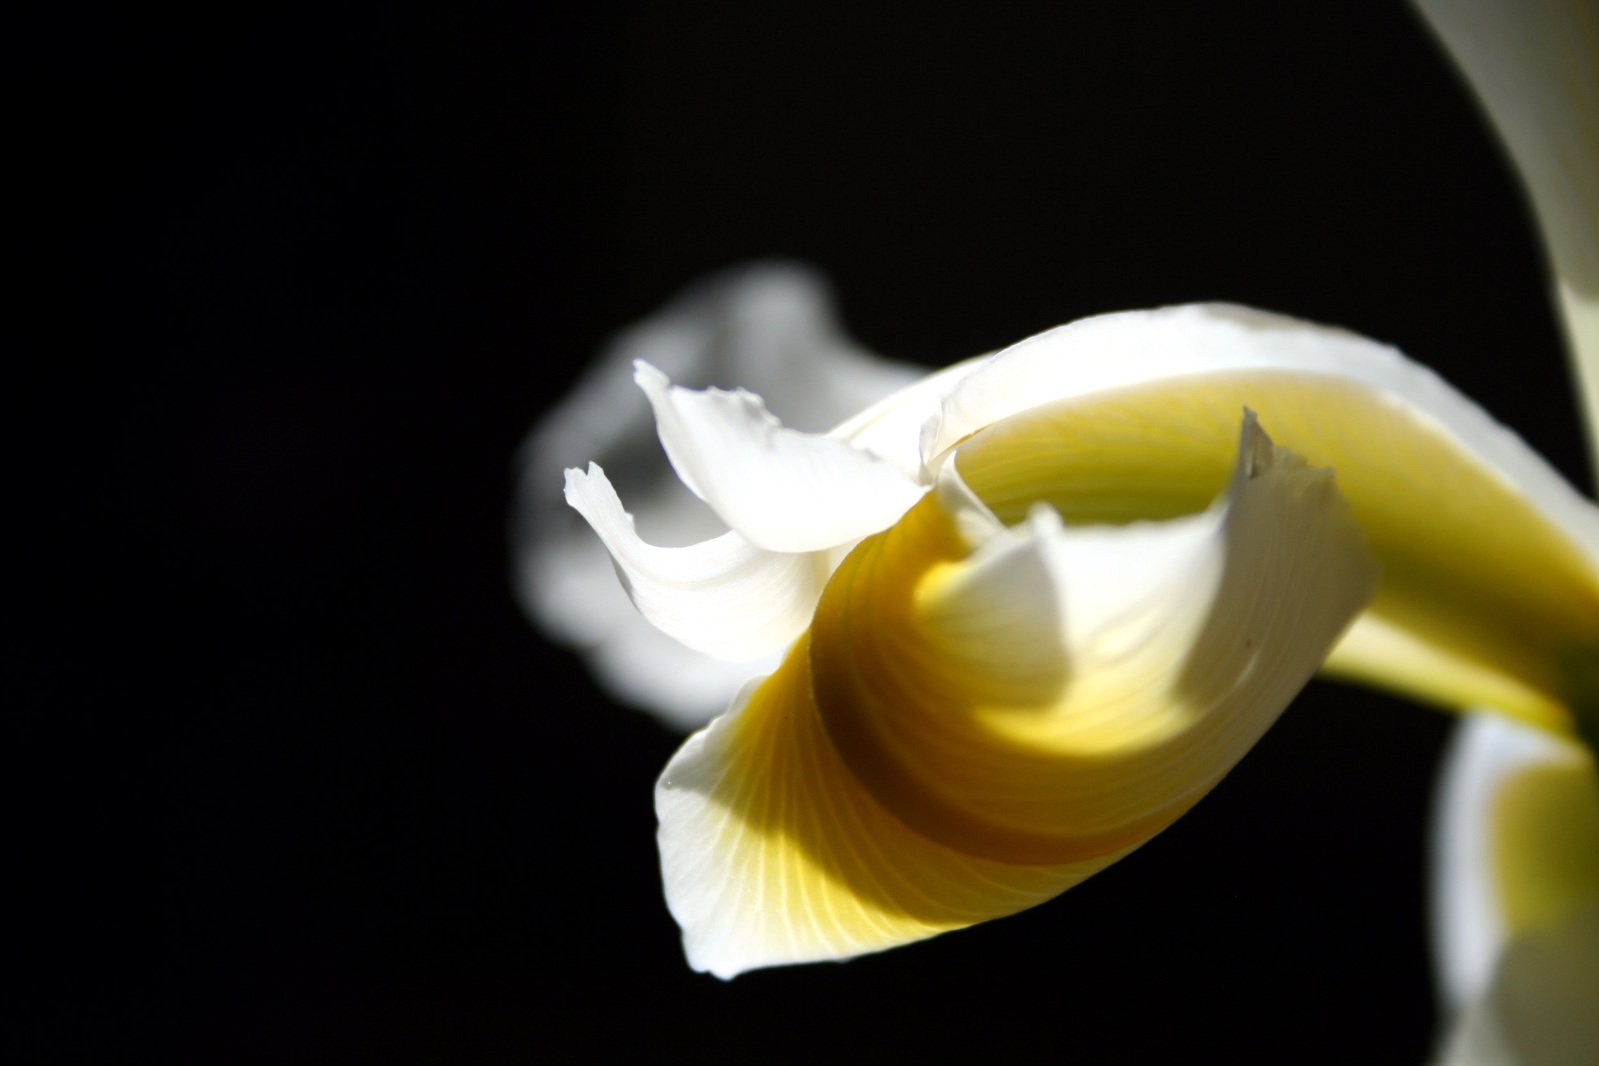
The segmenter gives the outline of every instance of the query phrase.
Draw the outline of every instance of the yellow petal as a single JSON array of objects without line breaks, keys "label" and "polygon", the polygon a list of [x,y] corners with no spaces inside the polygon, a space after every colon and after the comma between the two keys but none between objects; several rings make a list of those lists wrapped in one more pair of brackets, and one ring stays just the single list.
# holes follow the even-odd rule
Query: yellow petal
[{"label": "yellow petal", "polygon": [[1443,1062],[1588,1063],[1599,1048],[1599,920],[1599,780],[1591,748],[1495,717],[1479,716],[1462,724],[1446,764],[1434,865],[1434,908],[1442,993],[1453,1017]]},{"label": "yellow petal", "polygon": [[1004,420],[961,445],[956,462],[964,479],[1006,522],[1014,522],[1042,495],[1070,522],[1114,522],[1191,513],[1203,508],[1228,477],[1236,412],[1245,405],[1256,411],[1282,445],[1337,473],[1338,483],[1383,570],[1372,605],[1331,656],[1328,672],[1383,685],[1444,706],[1490,705],[1549,729],[1569,730],[1570,666],[1599,647],[1599,583],[1590,547],[1580,543],[1520,486],[1430,413],[1365,382],[1288,370],[1241,370],[1112,389],[1050,404]]},{"label": "yellow petal", "polygon": [[[892,529],[864,541],[842,564],[824,592],[813,626],[774,675],[745,693],[730,713],[690,740],[669,765],[656,791],[668,905],[682,926],[691,965],[726,977],[757,966],[857,955],[1015,912],[1060,892],[1121,857],[1180,816],[1227,772],[1302,686],[1369,592],[1373,577],[1369,557],[1329,476],[1280,451],[1249,420],[1227,507],[1176,523],[1110,532],[1067,530],[1043,511],[976,548],[949,492],[929,495]],[[1102,571],[1119,542],[1125,598]]]},{"label": "yellow petal", "polygon": [[1001,863],[961,853],[912,831],[886,810],[843,764],[817,712],[808,677],[809,643],[803,638],[776,673],[743,693],[731,711],[691,738],[668,765],[657,787],[656,802],[667,903],[684,932],[685,951],[692,967],[727,979],[750,968],[854,956],[880,950],[1025,909],[1056,894],[1113,861],[1116,855],[1082,863],[1030,866]]}]

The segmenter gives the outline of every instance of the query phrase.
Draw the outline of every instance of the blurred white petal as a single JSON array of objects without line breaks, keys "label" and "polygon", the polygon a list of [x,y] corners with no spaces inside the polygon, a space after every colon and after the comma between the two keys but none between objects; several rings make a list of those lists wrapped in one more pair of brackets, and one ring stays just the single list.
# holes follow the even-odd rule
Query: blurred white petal
[{"label": "blurred white petal", "polygon": [[1447,755],[1438,801],[1432,884],[1432,918],[1444,1009],[1454,1018],[1442,1061],[1452,1066],[1552,1066],[1599,1061],[1599,874],[1599,781],[1591,752],[1577,744],[1492,715],[1478,715],[1459,724]]},{"label": "blurred white petal", "polygon": [[1418,0],[1418,6],[1466,77],[1506,145],[1530,198],[1555,275],[1557,308],[1561,311],[1583,394],[1592,446],[1599,442],[1599,302],[1599,5],[1590,0]]},{"label": "blurred white petal", "polygon": [[611,471],[645,541],[676,547],[714,538],[727,528],[678,481],[661,452],[649,403],[632,381],[633,362],[645,359],[685,385],[745,386],[770,397],[773,411],[797,430],[825,431],[923,375],[923,369],[873,357],[841,334],[826,288],[813,272],[796,264],[768,263],[733,269],[697,284],[645,321],[619,334],[567,395],[535,428],[518,453],[518,488],[510,534],[518,599],[546,633],[583,651],[601,680],[620,698],[658,712],[675,726],[697,726],[724,709],[745,678],[768,672],[776,662],[771,656],[734,664],[709,660],[661,633],[639,614],[615,578],[611,559],[588,525],[562,500],[563,470],[596,461]]},{"label": "blurred white petal", "polygon": [[652,404],[662,445],[679,477],[736,533],[759,548],[775,552],[809,552],[833,548],[885,528],[899,518],[926,489],[888,462],[837,437],[788,429],[769,413],[760,398],[744,390],[692,390],[672,386],[665,374],[643,362],[635,366],[635,379]]},{"label": "blurred white petal", "polygon": [[777,655],[805,629],[829,570],[825,555],[785,554],[755,548],[734,532],[694,545],[668,548],[647,544],[636,535],[633,523],[601,469],[592,463],[587,471],[567,470],[566,500],[588,521],[614,560],[619,577],[639,612],[664,633],[692,649],[723,660],[748,660]]}]

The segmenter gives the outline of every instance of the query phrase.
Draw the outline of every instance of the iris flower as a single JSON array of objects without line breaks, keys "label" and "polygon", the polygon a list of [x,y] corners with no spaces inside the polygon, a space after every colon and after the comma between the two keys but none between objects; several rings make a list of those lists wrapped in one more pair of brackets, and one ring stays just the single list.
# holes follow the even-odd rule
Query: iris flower
[{"label": "iris flower", "polygon": [[[526,448],[520,591],[550,631],[584,647],[603,681],[694,733],[665,768],[655,792],[666,895],[693,967],[727,978],[754,967],[863,955],[1012,913],[1045,901],[1130,853],[1183,814],[1227,774],[1317,671],[1384,687],[1443,708],[1492,710],[1467,736],[1446,793],[1439,894],[1449,992],[1465,1018],[1453,1045],[1462,1062],[1492,1046],[1528,1047],[1517,1026],[1578,1019],[1599,958],[1599,799],[1591,751],[1575,740],[1599,682],[1599,511],[1510,432],[1424,367],[1351,332],[1232,305],[1189,305],[1087,318],[927,376],[866,354],[840,333],[817,281],[798,267],[764,264],[708,281],[623,338]],[[1574,347],[1594,361],[1595,124],[1557,119],[1527,143],[1558,146],[1530,180],[1553,254]],[[1507,98],[1517,130],[1556,107],[1518,75]],[[675,497],[638,459],[651,423],[681,488]],[[592,534],[557,509],[554,470],[595,457],[566,471],[564,497]],[[1596,33],[1592,8],[1540,6]],[[1577,196],[1544,197],[1537,173],[1560,187],[1575,165]],[[1439,17],[1471,37],[1478,4]],[[744,383],[756,391],[688,388],[682,382]],[[1591,57],[1578,63],[1579,89],[1593,90]],[[1537,989],[1531,1008],[1504,989]]]}]

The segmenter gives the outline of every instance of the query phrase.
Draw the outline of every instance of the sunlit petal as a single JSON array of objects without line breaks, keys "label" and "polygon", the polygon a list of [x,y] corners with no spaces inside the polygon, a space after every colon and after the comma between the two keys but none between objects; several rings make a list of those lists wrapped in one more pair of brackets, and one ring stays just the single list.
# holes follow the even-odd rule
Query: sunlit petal
[{"label": "sunlit petal", "polygon": [[[600,679],[619,697],[662,714],[671,724],[696,727],[724,709],[743,680],[772,670],[778,653],[739,663],[709,659],[661,633],[639,613],[614,577],[612,559],[582,518],[562,503],[562,470],[596,461],[613,474],[645,541],[675,547],[715,538],[728,528],[678,481],[661,451],[650,406],[632,380],[632,364],[644,359],[686,386],[744,386],[767,398],[772,410],[789,426],[810,432],[827,430],[923,377],[925,370],[872,356],[843,335],[824,283],[812,271],[792,263],[762,263],[726,271],[697,283],[648,319],[617,335],[564,399],[536,426],[518,454],[519,476],[512,535],[517,593],[525,609],[547,633],[584,651]],[[913,477],[919,468],[914,425],[907,435],[912,455],[904,467]]]},{"label": "sunlit petal", "polygon": [[928,472],[923,460],[925,437],[935,431],[944,400],[960,382],[986,364],[990,356],[978,356],[928,374],[919,381],[879,401],[837,426],[832,434],[879,457],[912,478],[927,481]]},{"label": "sunlit petal", "polygon": [[672,548],[649,545],[635,534],[633,523],[601,469],[592,463],[586,472],[574,469],[567,472],[567,497],[572,507],[586,518],[612,556],[625,588],[640,612],[660,630],[689,647],[721,659],[746,659],[779,653],[809,624],[811,610],[827,576],[827,559],[818,555],[773,553],[757,549],[732,532],[701,544]]},{"label": "sunlit petal", "polygon": [[[1202,305],[1106,316],[1062,327],[1006,350],[963,379],[944,405],[942,425],[929,444],[929,462],[978,428],[1015,444],[980,456],[964,446],[958,460],[964,477],[1009,523],[1039,499],[1049,500],[1069,522],[1119,521],[1196,512],[1226,482],[1237,410],[1256,409],[1280,443],[1337,472],[1339,483],[1384,570],[1372,606],[1333,656],[1328,669],[1450,706],[1488,703],[1553,729],[1569,729],[1567,668],[1572,655],[1599,645],[1599,513],[1519,440],[1431,373],[1390,349],[1346,332],[1229,306]],[[1049,484],[1041,483],[1024,458],[1048,450],[1059,458]]]},{"label": "sunlit petal", "polygon": [[642,362],[635,367],[635,379],[652,404],[662,444],[678,475],[727,525],[750,543],[771,551],[802,552],[829,549],[881,530],[899,518],[924,491],[923,486],[886,461],[837,437],[790,430],[769,413],[760,398],[742,390],[691,390],[672,386],[664,374]]},{"label": "sunlit petal", "polygon": [[815,709],[806,668],[807,644],[800,644],[777,672],[739,698],[732,710],[689,740],[668,765],[655,791],[667,905],[683,930],[685,951],[692,967],[726,978],[757,967],[855,956],[924,938],[1030,907],[1073,885],[1119,856],[1051,866],[1021,866],[966,855],[913,832],[880,805],[842,763]]},{"label": "sunlit petal", "polygon": [[[942,486],[891,529],[864,541],[838,569],[824,594],[811,631],[773,676],[747,691],[730,713],[690,740],[669,765],[656,792],[668,903],[682,926],[691,963],[725,977],[752,967],[861,954],[1020,910],[1054,895],[1122,856],[1180,816],[1226,773],[1305,682],[1372,586],[1373,566],[1329,475],[1270,445],[1250,420],[1226,507],[1174,522],[1113,531],[1067,529],[1045,509],[1008,532],[957,517],[959,485]],[[1103,569],[1112,560],[1128,578],[1129,597],[1117,596]]]}]

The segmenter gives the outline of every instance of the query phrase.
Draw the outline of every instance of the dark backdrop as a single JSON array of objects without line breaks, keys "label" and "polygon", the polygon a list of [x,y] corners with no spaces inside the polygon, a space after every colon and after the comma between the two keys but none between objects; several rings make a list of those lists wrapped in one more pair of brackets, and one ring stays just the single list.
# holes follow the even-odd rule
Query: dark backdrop
[{"label": "dark backdrop", "polygon": [[26,776],[15,876],[30,887],[33,1050],[214,1062],[504,1062],[575,1052],[735,1062],[891,1059],[941,1053],[1083,1062],[1409,1063],[1424,1059],[1434,1022],[1424,937],[1424,821],[1445,718],[1381,697],[1316,684],[1211,799],[1140,853],[1046,907],[985,927],[858,962],[751,974],[729,985],[687,971],[661,899],[652,840],[651,783],[678,740],[643,715],[609,704],[574,657],[533,633],[509,597],[505,526],[513,447],[607,337],[704,272],[771,253],[810,259],[835,281],[850,330],[873,349],[937,366],[1087,313],[1193,299],[1227,298],[1356,328],[1439,368],[1579,480],[1586,478],[1536,247],[1507,169],[1462,91],[1407,9],[1398,3],[818,3],[555,3],[426,10],[407,4],[160,17],[72,15],[39,39],[19,38],[11,73],[28,146],[12,165],[40,180],[23,213],[45,225],[35,272],[68,301],[24,351],[49,373],[14,455],[34,549],[17,570],[47,606],[12,647]]}]

